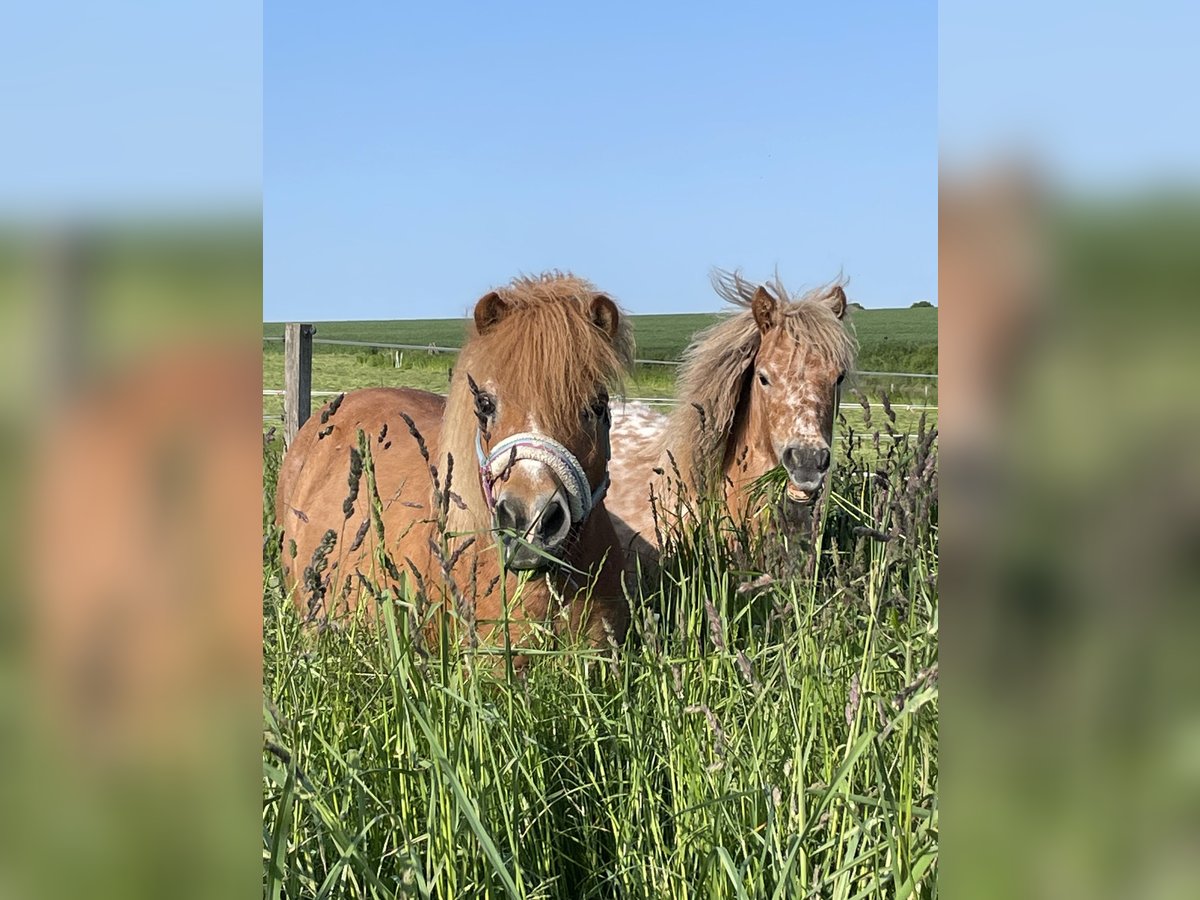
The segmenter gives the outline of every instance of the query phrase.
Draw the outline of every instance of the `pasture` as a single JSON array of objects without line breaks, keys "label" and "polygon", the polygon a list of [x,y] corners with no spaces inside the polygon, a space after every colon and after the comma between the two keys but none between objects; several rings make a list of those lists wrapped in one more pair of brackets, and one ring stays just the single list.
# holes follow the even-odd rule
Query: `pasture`
[{"label": "pasture", "polygon": [[[937,308],[912,309],[854,309],[850,318],[860,344],[859,364],[861,369],[931,373],[937,371]],[[317,323],[317,338],[354,341],[451,346],[461,346],[465,332],[466,318],[368,321],[333,321]],[[678,360],[693,335],[717,320],[718,313],[633,316],[638,356],[645,359]],[[282,338],[283,323],[264,323],[263,337]],[[333,352],[334,348],[318,346],[315,352]]]},{"label": "pasture", "polygon": [[[695,523],[668,546],[662,573],[629,586],[634,623],[624,649],[557,646],[541,652],[524,678],[496,663],[495,652],[444,641],[431,649],[416,626],[425,614],[424,598],[412,588],[375,597],[384,625],[307,634],[283,589],[273,495],[282,449],[273,430],[264,436],[264,888],[266,896],[473,897],[934,897],[938,854],[938,525],[935,411],[847,407],[839,419],[835,470],[811,521],[773,520],[761,535],[733,526],[715,506],[703,505]],[[398,370],[390,353],[318,345],[314,354],[314,389],[341,390],[371,384],[406,384],[441,390],[453,358],[408,354]],[[458,344],[460,322],[324,323],[317,337]],[[695,324],[690,317],[638,317],[639,356],[678,354]],[[673,369],[642,367],[628,392],[673,390]],[[264,343],[265,386],[282,385],[279,344]]]},{"label": "pasture", "polygon": [[[313,391],[340,391],[379,386],[410,387],[444,393],[455,355],[401,350],[398,368],[396,351],[362,346],[316,344],[313,349]],[[860,344],[858,363],[861,370],[933,373],[937,371],[937,308],[854,310],[850,316]],[[322,322],[316,324],[316,339],[457,347],[464,339],[465,319]],[[877,404],[883,391],[898,405],[936,406],[937,379],[856,376],[849,378],[842,398],[846,416],[859,432],[870,430],[857,405],[864,399]],[[639,359],[678,360],[695,332],[715,322],[716,314],[694,314],[633,316]],[[628,397],[671,398],[674,391],[674,367],[640,364],[625,390]],[[283,362],[282,323],[264,323],[264,361],[263,385],[265,389],[278,391],[283,389]],[[899,430],[908,434],[915,426],[921,410],[897,409]],[[277,422],[282,414],[282,397],[264,397],[264,415]],[[936,422],[936,409],[926,410],[930,422]]]}]

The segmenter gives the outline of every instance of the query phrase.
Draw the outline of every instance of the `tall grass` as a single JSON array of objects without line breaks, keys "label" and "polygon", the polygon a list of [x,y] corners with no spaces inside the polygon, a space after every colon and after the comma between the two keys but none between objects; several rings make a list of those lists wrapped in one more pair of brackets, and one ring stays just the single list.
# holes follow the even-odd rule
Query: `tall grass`
[{"label": "tall grass", "polygon": [[264,885],[266,896],[475,897],[925,897],[937,894],[937,520],[935,435],[922,427],[917,438],[892,442],[851,434],[827,496],[810,520],[792,524],[770,514],[751,528],[736,528],[713,504],[701,504],[694,522],[668,547],[662,569],[633,590],[634,625],[622,651],[564,647],[541,652],[522,678],[477,662],[483,650],[452,649],[431,657],[412,628],[413,595],[384,597],[380,627],[305,632],[281,585],[270,507],[279,450],[269,441],[266,451],[264,641]]}]

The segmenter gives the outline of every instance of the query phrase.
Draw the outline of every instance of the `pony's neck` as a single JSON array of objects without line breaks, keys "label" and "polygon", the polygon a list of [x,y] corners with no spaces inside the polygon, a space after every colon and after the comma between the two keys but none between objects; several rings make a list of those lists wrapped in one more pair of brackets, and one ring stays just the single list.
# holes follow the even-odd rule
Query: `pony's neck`
[{"label": "pony's neck", "polygon": [[[692,444],[683,448],[677,453],[671,450],[669,443],[671,434],[683,429],[686,419],[680,418],[678,428],[667,427],[659,465],[669,467],[668,454],[674,456],[688,490],[717,491],[724,489],[731,494],[744,495],[746,489],[759,475],[776,465],[763,412],[755,401],[750,380],[751,366],[739,384],[735,415],[718,433],[695,431]],[[689,398],[684,397],[673,416],[690,417],[697,414]]]},{"label": "pony's neck", "polygon": [[[447,446],[445,451],[453,457],[453,468],[450,489],[451,495],[446,514],[447,530],[456,533],[474,532],[490,527],[490,515],[479,479],[478,466],[473,444],[464,442],[455,447]],[[443,454],[439,473],[444,473],[448,464]]]},{"label": "pony's neck", "polygon": [[444,490],[450,457],[454,460],[450,481],[451,498],[448,507],[446,521],[448,531],[461,534],[478,532],[490,528],[491,518],[480,480],[476,444],[477,424],[468,390],[457,376],[449,392],[444,413],[440,445],[437,453],[439,477]]},{"label": "pony's neck", "polygon": [[722,462],[723,483],[730,496],[731,506],[740,510],[748,498],[750,485],[765,472],[777,465],[769,434],[769,429],[760,403],[756,402],[748,376],[742,387],[742,395],[739,401],[737,414],[725,444],[725,450]]}]

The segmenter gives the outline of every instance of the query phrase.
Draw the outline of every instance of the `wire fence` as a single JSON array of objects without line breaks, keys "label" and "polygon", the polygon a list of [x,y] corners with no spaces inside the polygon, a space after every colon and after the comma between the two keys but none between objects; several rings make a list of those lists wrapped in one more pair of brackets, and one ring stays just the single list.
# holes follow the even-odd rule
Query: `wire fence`
[{"label": "wire fence", "polygon": [[[625,397],[616,402],[623,403],[640,403],[648,405],[666,405],[675,406],[680,402],[678,398],[668,397]],[[929,405],[890,403],[886,406],[882,403],[867,403],[872,408],[884,409],[889,407],[895,410],[921,411],[938,410],[938,405]],[[332,397],[347,393],[352,389],[348,389],[344,391],[334,390],[314,390],[309,393],[314,397]],[[279,389],[263,389],[261,394],[265,397],[284,397],[286,392]],[[862,408],[863,403],[848,399],[843,399],[838,408]]]},{"label": "wire fence", "polygon": [[[319,338],[315,338],[313,326],[305,324],[287,324],[285,336],[263,336],[264,343],[278,341],[284,343],[284,389],[262,389],[264,399],[282,398],[283,414],[263,414],[263,422],[283,422],[285,442],[289,444],[310,414],[312,398],[333,397],[347,392],[342,390],[312,390],[312,344],[319,344],[389,350],[395,351],[396,367],[401,367],[402,351],[417,351],[433,355],[458,353],[461,348],[442,346],[435,343],[422,344]],[[844,397],[838,408],[885,409],[894,422],[894,411],[919,411],[923,420],[927,411],[937,411],[936,395],[933,403],[928,403],[930,385],[936,390],[937,374],[863,370],[856,370],[854,375],[904,379],[926,379],[924,390],[926,403],[889,403],[885,394],[882,402],[871,403],[859,391],[856,398]],[[623,397],[623,403],[639,403],[654,407],[677,407],[681,401],[674,397]],[[678,360],[636,359],[637,364],[677,367],[683,364]],[[905,440],[916,435],[894,432],[877,435],[876,439]]]},{"label": "wire fence", "polygon": [[[433,344],[413,344],[314,338],[312,344],[336,345],[382,349],[419,351],[434,354],[451,354],[459,352],[461,348],[440,346]],[[856,370],[857,375],[884,377],[923,379],[938,380],[937,373],[916,373],[862,370]],[[677,367],[682,365],[680,360],[634,359],[635,363],[641,365],[655,365]],[[263,341],[268,342],[281,342],[285,339],[281,336],[264,336]]]},{"label": "wire fence", "polygon": [[[676,407],[680,401],[676,398],[654,397],[627,397],[617,402],[626,403],[640,403],[652,406]],[[938,405],[927,405],[892,403],[886,405],[882,403],[868,402],[866,405],[873,409],[885,409],[890,406],[891,410],[918,411],[938,411]],[[883,432],[878,435],[880,439],[893,441],[918,437],[916,434],[900,432],[889,433]],[[839,404],[839,408],[862,409],[864,403],[844,397]],[[347,392],[332,390],[314,390],[310,392],[312,397],[333,397]],[[262,393],[264,397],[284,397],[286,392],[278,389],[263,389]],[[282,414],[263,414],[263,422],[277,422],[284,420]],[[846,439],[844,435],[835,434],[835,439],[842,441]]]}]

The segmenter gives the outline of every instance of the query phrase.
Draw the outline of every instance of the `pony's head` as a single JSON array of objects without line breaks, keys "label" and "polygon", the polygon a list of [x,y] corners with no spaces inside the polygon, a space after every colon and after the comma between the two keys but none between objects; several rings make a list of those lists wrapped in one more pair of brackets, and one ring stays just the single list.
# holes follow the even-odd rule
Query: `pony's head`
[{"label": "pony's head", "polygon": [[833,285],[798,302],[791,301],[779,283],[771,286],[758,285],[751,301],[751,313],[762,338],[750,372],[750,390],[762,441],[788,473],[788,498],[801,503],[811,503],[821,486],[832,461],[831,442],[840,386],[853,360],[853,345],[841,322],[847,309],[847,299],[842,285]]},{"label": "pony's head", "polygon": [[832,461],[831,442],[840,384],[855,360],[856,344],[844,324],[848,298],[838,282],[793,299],[777,279],[768,285],[745,282],[737,272],[714,271],[713,284],[719,295],[743,311],[701,334],[687,355],[680,396],[702,408],[712,420],[702,424],[709,436],[698,438],[700,453],[716,463],[731,447],[729,440],[735,428],[763,463],[758,475],[781,464],[788,474],[788,497],[795,502],[812,503],[822,484]]},{"label": "pony's head", "polygon": [[475,529],[499,528],[508,567],[515,569],[542,569],[570,555],[572,537],[602,500],[608,484],[609,424],[608,393],[632,363],[631,326],[612,299],[575,276],[553,273],[534,278],[519,278],[504,288],[487,293],[475,304],[472,335],[456,364],[446,416],[446,440],[458,463],[457,490],[462,489],[464,453],[478,463],[478,480],[463,490],[467,506],[475,509]]}]

